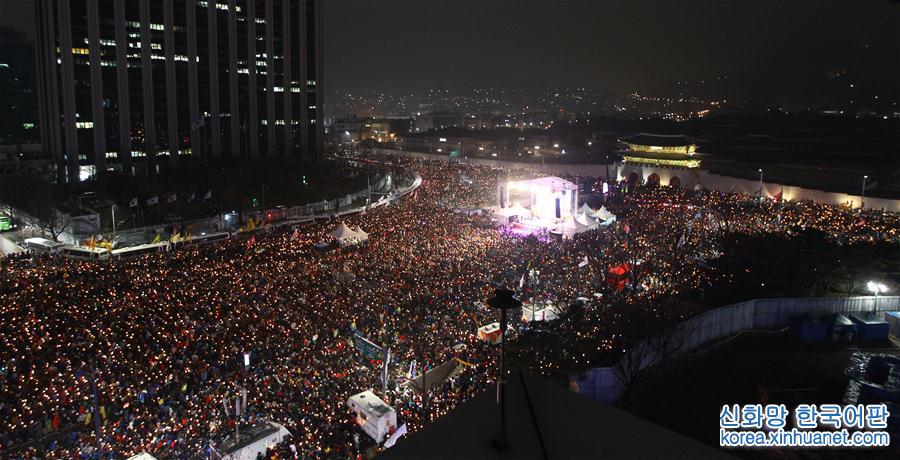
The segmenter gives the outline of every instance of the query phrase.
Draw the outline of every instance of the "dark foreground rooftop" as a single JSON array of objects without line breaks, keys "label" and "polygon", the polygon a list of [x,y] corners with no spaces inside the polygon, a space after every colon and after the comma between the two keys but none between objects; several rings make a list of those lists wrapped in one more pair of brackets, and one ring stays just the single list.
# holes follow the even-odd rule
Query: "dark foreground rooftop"
[{"label": "dark foreground rooftop", "polygon": [[[405,439],[401,438],[396,445],[379,455],[377,459],[472,459],[609,459],[613,458],[642,459],[702,459],[732,458],[727,453],[708,446],[617,409],[609,407],[530,375],[515,373],[510,376],[507,388],[507,435],[510,446],[504,451],[497,451],[492,444],[496,426],[496,391],[492,388],[464,403],[452,412]],[[529,398],[533,412],[529,408]]]}]

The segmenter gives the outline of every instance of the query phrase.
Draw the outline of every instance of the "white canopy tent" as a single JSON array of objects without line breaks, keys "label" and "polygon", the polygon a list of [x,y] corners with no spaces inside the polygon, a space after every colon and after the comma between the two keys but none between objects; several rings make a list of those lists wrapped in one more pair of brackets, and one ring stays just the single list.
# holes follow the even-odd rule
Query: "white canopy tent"
[{"label": "white canopy tent", "polygon": [[593,228],[598,226],[599,222],[595,219],[589,215],[581,211],[575,218],[576,222],[588,227]]},{"label": "white canopy tent", "polygon": [[596,211],[585,203],[578,209],[578,213],[582,213],[590,217],[592,217],[596,218],[598,213],[597,211]]},{"label": "white canopy tent", "polygon": [[574,219],[571,218],[566,220],[555,228],[552,233],[562,235],[564,239],[571,239],[576,234],[582,233],[592,229],[592,227],[583,224]]},{"label": "white canopy tent", "polygon": [[595,217],[605,226],[611,225],[612,223],[616,221],[616,216],[607,210],[604,205],[597,213]]},{"label": "white canopy tent", "polygon": [[360,241],[367,241],[368,239],[368,233],[367,233],[360,228],[362,227],[357,227],[353,229],[353,232]]},{"label": "white canopy tent", "polygon": [[342,221],[336,229],[329,233],[330,236],[339,241],[343,241],[351,238],[355,238],[358,236]]}]

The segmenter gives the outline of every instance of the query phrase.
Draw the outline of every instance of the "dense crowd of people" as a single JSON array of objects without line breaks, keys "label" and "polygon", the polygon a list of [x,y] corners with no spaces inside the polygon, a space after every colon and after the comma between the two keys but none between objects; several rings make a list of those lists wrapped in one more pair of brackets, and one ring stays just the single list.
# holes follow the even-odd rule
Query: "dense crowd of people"
[{"label": "dense crowd of people", "polygon": [[[633,318],[607,306],[611,299],[653,305],[644,313],[676,321],[696,312],[681,308],[661,308],[658,299],[702,286],[709,279],[703,263],[718,256],[717,238],[728,233],[777,233],[787,237],[802,227],[819,229],[841,244],[897,240],[900,222],[895,214],[855,211],[810,203],[789,203],[710,191],[614,184],[605,205],[618,216],[618,223],[565,241],[513,236],[500,232],[491,217],[453,211],[493,204],[498,183],[507,173],[481,166],[396,160],[402,168],[419,170],[425,182],[416,192],[390,205],[345,218],[348,225],[369,231],[367,244],[322,252],[314,247],[338,222],[320,220],[293,228],[258,230],[250,239],[240,237],[127,260],[91,262],[39,255],[8,258],[0,267],[0,456],[15,458],[71,458],[122,457],[145,451],[162,458],[202,458],[239,423],[243,427],[266,419],[284,424],[293,435],[270,453],[271,458],[358,458],[365,448],[346,402],[349,396],[371,388],[397,410],[399,419],[413,432],[491,384],[496,375],[497,349],[477,339],[476,328],[495,321],[496,314],[482,305],[497,285],[519,288],[524,300],[567,306],[581,298],[581,320],[519,326],[511,351],[513,363],[545,375],[560,375],[618,357],[636,337],[628,333]],[[416,374],[456,357],[469,364],[444,385],[423,394],[404,384],[414,360]],[[356,333],[391,350],[390,382],[384,390],[379,361],[364,357],[353,345]],[[246,389],[248,408],[238,419],[229,404]],[[613,280],[610,267],[625,267]]]}]

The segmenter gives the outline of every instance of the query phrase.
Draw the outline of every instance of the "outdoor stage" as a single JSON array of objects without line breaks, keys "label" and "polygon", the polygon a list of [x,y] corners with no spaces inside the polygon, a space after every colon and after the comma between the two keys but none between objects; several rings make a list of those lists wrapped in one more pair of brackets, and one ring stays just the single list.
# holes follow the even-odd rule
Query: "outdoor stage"
[{"label": "outdoor stage", "polygon": [[579,199],[578,186],[572,182],[556,177],[544,177],[529,180],[502,182],[498,184],[497,195],[497,204],[494,210],[494,215],[499,221],[503,232],[516,236],[535,236],[548,238],[552,235],[560,235],[564,238],[571,238],[576,234],[585,232],[596,228],[600,225],[608,225],[616,218],[603,208],[598,212],[585,205],[579,208]]}]

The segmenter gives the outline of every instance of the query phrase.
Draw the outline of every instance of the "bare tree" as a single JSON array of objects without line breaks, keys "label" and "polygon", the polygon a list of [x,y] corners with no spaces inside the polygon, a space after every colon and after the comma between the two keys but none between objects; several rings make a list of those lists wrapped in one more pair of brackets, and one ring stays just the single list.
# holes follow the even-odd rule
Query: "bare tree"
[{"label": "bare tree", "polygon": [[632,385],[636,380],[641,371],[650,365],[655,362],[655,353],[653,349],[640,341],[636,346],[628,350],[616,364],[614,367],[617,376],[625,387]]},{"label": "bare tree", "polygon": [[672,359],[685,352],[697,328],[698,324],[695,317],[683,322],[664,329],[637,343],[626,352],[614,367],[616,373],[620,380],[626,387],[635,383],[643,372],[651,368],[668,364]]},{"label": "bare tree", "polygon": [[684,352],[688,351],[686,348],[690,342],[690,340],[697,327],[696,317],[693,317],[650,337],[645,341],[646,345],[652,349],[657,359],[656,364],[664,364],[673,358]]},{"label": "bare tree", "polygon": [[38,208],[35,214],[31,214],[31,224],[39,230],[44,237],[57,241],[62,234],[70,227],[72,220],[71,216],[63,213],[51,206],[47,208]]},{"label": "bare tree", "polygon": [[55,240],[70,227],[72,220],[70,215],[60,212],[58,204],[64,202],[64,191],[40,178],[24,176],[22,177],[4,178],[3,185],[1,190],[3,202],[1,210],[5,211],[40,231],[43,236]]}]

